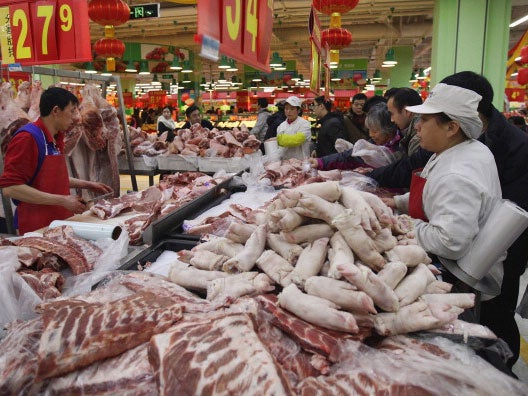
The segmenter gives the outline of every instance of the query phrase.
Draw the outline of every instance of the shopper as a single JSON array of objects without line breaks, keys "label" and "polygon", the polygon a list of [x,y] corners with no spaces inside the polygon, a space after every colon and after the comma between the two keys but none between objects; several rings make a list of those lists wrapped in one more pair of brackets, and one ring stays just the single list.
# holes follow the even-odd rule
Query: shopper
[{"label": "shopper", "polygon": [[368,139],[368,132],[365,126],[366,113],[363,108],[367,100],[367,96],[362,93],[356,93],[352,98],[351,103],[351,107],[349,111],[344,117],[344,123],[347,133],[347,140],[353,143],[360,139]]},{"label": "shopper", "polygon": [[257,98],[257,121],[254,127],[250,131],[258,140],[263,141],[267,131],[268,127],[267,121],[271,114],[267,109],[268,103],[266,98]]},{"label": "shopper", "polygon": [[269,140],[267,139],[273,138],[277,136],[277,128],[282,122],[286,120],[286,115],[284,111],[286,101],[282,100],[277,103],[277,112],[271,114],[267,121],[268,128],[264,138],[264,140]]},{"label": "shopper", "polygon": [[[401,138],[396,126],[391,120],[391,116],[385,103],[380,103],[371,107],[365,119],[365,124],[369,131],[370,137],[373,143],[380,146],[377,155],[387,160],[394,161],[401,157],[403,154],[399,149],[399,142]],[[322,170],[341,169],[355,169],[359,167],[372,166],[366,163],[364,158],[354,155],[354,148],[339,153],[331,154],[323,157],[310,159],[311,167]],[[372,146],[368,154],[374,155],[375,150]],[[359,140],[356,145],[363,141]]]},{"label": "shopper", "polygon": [[204,128],[213,129],[213,126],[211,122],[207,120],[202,118],[202,114],[198,106],[194,105],[189,106],[185,111],[187,122],[181,127],[184,129],[189,129],[192,125],[199,124]]},{"label": "shopper", "polygon": [[176,126],[174,121],[171,116],[171,109],[168,107],[164,107],[162,113],[162,115],[158,117],[157,123],[157,127],[158,135],[159,136],[165,132],[167,132],[167,136],[166,141],[168,142],[172,142],[175,136],[174,133]]},{"label": "shopper", "polygon": [[414,114],[406,109],[407,106],[413,106],[421,104],[422,100],[419,94],[414,90],[410,88],[401,88],[391,91],[391,95],[387,99],[387,107],[391,114],[391,119],[398,127],[403,138],[400,142],[401,147],[410,157],[420,146],[418,137],[416,135],[415,124],[417,120]]},{"label": "shopper", "polygon": [[297,96],[291,96],[286,99],[285,108],[286,120],[280,124],[277,130],[277,141],[279,148],[281,159],[287,159],[294,158],[301,159],[308,158],[310,154],[311,134],[311,129],[310,122],[300,116],[302,102]]},{"label": "shopper", "polygon": [[42,93],[40,100],[40,118],[36,121],[20,128],[14,135],[7,148],[4,159],[4,171],[0,178],[0,187],[4,196],[9,197],[16,201],[15,226],[21,234],[48,226],[52,220],[62,220],[86,210],[86,206],[81,197],[70,195],[70,188],[86,189],[103,194],[112,191],[110,187],[102,183],[81,180],[69,177],[64,154],[64,131],[68,131],[79,118],[78,103],[77,97],[63,88],[51,87]]},{"label": "shopper", "polygon": [[314,101],[314,113],[320,125],[320,128],[317,137],[315,150],[317,157],[321,157],[332,154],[337,152],[335,148],[335,143],[337,139],[346,139],[346,133],[343,121],[343,117],[339,114],[331,112],[332,106],[332,101],[322,96],[317,96]]}]

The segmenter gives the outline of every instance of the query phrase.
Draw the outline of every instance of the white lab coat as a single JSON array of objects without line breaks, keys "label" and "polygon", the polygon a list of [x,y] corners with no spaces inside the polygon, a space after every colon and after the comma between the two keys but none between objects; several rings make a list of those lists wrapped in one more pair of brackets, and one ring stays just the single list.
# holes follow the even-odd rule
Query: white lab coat
[{"label": "white lab coat", "polygon": [[302,145],[295,147],[279,147],[280,159],[286,159],[295,158],[300,159],[309,158],[310,154],[311,134],[311,127],[310,122],[299,116],[297,119],[290,124],[287,119],[281,123],[277,129],[277,137],[281,134],[288,134],[293,135],[301,131],[305,136],[305,141]]}]

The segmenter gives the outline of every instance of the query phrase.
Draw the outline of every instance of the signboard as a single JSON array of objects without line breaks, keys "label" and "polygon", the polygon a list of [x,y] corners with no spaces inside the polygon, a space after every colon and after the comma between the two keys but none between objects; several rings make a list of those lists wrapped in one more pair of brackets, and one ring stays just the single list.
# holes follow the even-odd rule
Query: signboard
[{"label": "signboard", "polygon": [[0,0],[0,45],[3,64],[19,63],[23,65],[54,64],[90,61],[92,59],[89,28],[88,7],[86,0]]},{"label": "signboard", "polygon": [[150,3],[152,4],[134,5],[129,5],[130,11],[130,20],[131,20],[160,17],[160,3]]},{"label": "signboard", "polygon": [[522,88],[506,88],[505,91],[507,97],[510,102],[524,102],[525,98],[525,90]]},{"label": "signboard", "polygon": [[263,71],[270,72],[269,56],[272,33],[273,19],[272,13],[273,9],[273,0],[268,0],[218,0],[214,1],[199,1],[197,5],[198,25],[198,38],[202,40],[217,40],[219,44],[220,53]]}]

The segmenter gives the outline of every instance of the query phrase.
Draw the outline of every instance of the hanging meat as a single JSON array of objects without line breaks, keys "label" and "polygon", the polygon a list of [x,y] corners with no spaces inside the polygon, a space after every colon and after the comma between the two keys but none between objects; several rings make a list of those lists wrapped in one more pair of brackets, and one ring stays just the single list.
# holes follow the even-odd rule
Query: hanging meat
[{"label": "hanging meat", "polygon": [[[77,141],[76,145],[70,150],[70,163],[72,175],[81,179],[100,182],[108,184],[118,195],[120,188],[119,172],[117,162],[117,156],[121,146],[120,125],[116,110],[102,98],[98,87],[92,84],[86,84],[82,91],[83,100],[80,106],[81,120],[81,125],[74,128],[70,137],[73,142]],[[84,189],[83,198],[88,199],[93,198],[92,193]],[[69,149],[74,144],[66,144]]]}]

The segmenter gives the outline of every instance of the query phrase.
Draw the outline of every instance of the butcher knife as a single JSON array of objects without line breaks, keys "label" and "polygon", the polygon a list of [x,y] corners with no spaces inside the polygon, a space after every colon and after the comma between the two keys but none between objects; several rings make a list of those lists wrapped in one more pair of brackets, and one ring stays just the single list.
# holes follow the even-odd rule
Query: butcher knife
[{"label": "butcher knife", "polygon": [[91,202],[97,202],[98,200],[108,198],[113,196],[114,192],[110,192],[91,198],[92,199],[85,200],[85,204],[87,204]]}]

